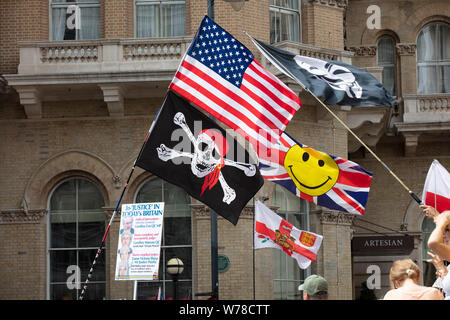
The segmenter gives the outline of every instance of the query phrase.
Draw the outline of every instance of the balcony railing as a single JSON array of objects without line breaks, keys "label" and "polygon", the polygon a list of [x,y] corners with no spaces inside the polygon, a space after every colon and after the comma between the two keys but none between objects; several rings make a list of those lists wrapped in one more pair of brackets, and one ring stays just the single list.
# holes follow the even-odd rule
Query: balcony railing
[{"label": "balcony railing", "polygon": [[179,38],[135,39],[108,39],[77,41],[59,41],[37,42],[24,41],[19,43],[20,49],[20,63],[17,74],[56,74],[83,72],[91,73],[102,72],[143,71],[176,70],[181,59],[192,40],[192,37],[181,37]]},{"label": "balcony railing", "polygon": [[414,95],[404,95],[404,122],[441,122],[450,121],[450,93],[440,93],[438,94]]}]

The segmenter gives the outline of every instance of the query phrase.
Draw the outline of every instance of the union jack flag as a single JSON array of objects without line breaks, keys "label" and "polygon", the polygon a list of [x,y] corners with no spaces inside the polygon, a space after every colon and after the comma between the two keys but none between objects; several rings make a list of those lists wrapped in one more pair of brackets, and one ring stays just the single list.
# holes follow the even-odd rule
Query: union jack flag
[{"label": "union jack flag", "polygon": [[285,132],[281,135],[279,143],[276,147],[272,148],[272,155],[278,154],[277,158],[273,155],[272,160],[266,157],[259,158],[259,163],[260,171],[264,179],[274,182],[284,187],[299,197],[324,207],[331,209],[350,213],[360,215],[364,214],[370,188],[372,173],[366,170],[356,163],[349,160],[328,154],[334,161],[337,165],[339,172],[337,179],[333,186],[324,194],[313,196],[299,190],[284,166],[284,160],[289,149],[298,144],[301,148],[308,147],[298,142]]},{"label": "union jack flag", "polygon": [[186,53],[169,87],[171,89],[207,112],[217,119],[244,136],[256,149],[260,145],[267,148],[278,141],[280,136],[295,113],[300,108],[301,102],[298,96],[275,76],[263,68],[255,59],[252,52],[226,31],[207,16],[205,16],[192,43]]}]

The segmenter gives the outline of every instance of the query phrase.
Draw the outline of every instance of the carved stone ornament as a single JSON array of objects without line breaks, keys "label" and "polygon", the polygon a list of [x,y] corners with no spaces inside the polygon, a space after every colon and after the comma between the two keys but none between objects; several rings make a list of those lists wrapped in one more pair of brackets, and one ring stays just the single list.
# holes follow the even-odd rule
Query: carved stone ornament
[{"label": "carved stone ornament", "polygon": [[191,210],[192,214],[195,219],[209,219],[210,215],[210,208],[203,204],[191,204]]},{"label": "carved stone ornament", "polygon": [[377,52],[377,47],[373,45],[369,45],[365,46],[355,46],[349,47],[349,50],[355,53],[355,56],[375,56]]},{"label": "carved stone ornament", "polygon": [[322,211],[321,215],[320,216],[320,220],[322,224],[328,224],[347,225],[352,225],[355,215],[351,214],[349,214],[337,211]]},{"label": "carved stone ornament", "polygon": [[309,3],[313,4],[317,4],[326,5],[332,7],[336,7],[345,9],[348,5],[348,0],[308,0]]},{"label": "carved stone ornament", "polygon": [[415,55],[416,51],[416,44],[412,43],[398,43],[397,45],[396,43],[396,48],[399,55]]},{"label": "carved stone ornament", "polygon": [[[103,209],[105,213],[105,218],[108,223],[112,217],[115,208],[105,207]],[[121,207],[119,207],[114,219],[114,222],[120,222],[121,216]]]},{"label": "carved stone ornament", "polygon": [[6,210],[0,211],[0,224],[13,224],[36,223],[40,223],[41,219],[47,214],[47,209],[30,210],[26,213],[23,209],[12,209],[10,210]]}]

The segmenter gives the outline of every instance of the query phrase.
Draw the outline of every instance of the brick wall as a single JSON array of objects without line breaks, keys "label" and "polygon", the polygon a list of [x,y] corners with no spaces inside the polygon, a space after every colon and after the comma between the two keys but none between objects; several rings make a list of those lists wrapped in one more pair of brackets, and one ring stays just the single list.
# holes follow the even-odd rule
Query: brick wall
[{"label": "brick wall", "polygon": [[0,74],[9,73],[16,73],[19,60],[19,54],[18,41],[23,40],[49,40],[48,26],[49,22],[48,7],[47,1],[35,0],[26,1],[22,0],[17,1],[13,0],[0,1],[0,44]]}]

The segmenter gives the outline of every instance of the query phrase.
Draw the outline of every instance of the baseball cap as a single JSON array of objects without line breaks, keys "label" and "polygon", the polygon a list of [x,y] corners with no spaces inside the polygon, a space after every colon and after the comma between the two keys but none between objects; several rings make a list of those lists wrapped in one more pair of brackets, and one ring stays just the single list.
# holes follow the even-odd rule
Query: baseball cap
[{"label": "baseball cap", "polygon": [[299,286],[299,290],[305,291],[308,295],[308,296],[313,297],[319,295],[321,295],[321,293],[328,293],[328,284],[326,280],[322,277],[318,275],[311,275],[305,279],[303,284]]}]

